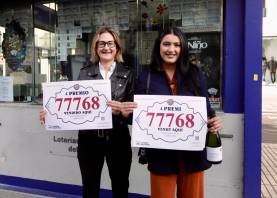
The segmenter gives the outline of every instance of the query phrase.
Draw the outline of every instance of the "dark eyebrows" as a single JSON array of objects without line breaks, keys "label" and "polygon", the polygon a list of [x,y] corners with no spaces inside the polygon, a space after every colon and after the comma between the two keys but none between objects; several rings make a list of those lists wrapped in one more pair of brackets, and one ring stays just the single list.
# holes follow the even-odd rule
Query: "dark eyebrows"
[{"label": "dark eyebrows", "polygon": [[168,44],[181,45],[181,42],[173,42],[167,41],[163,41],[162,44]]}]

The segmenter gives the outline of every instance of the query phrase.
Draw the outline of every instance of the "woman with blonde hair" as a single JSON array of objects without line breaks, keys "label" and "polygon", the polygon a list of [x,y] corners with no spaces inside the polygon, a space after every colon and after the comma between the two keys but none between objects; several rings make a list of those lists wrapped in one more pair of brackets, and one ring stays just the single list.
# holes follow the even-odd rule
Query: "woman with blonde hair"
[{"label": "woman with blonde hair", "polygon": [[[113,129],[84,130],[80,130],[78,137],[78,148],[77,152],[78,160],[81,172],[83,188],[83,198],[95,198],[99,197],[101,174],[104,162],[106,160],[111,181],[113,198],[128,198],[129,177],[132,155],[129,130],[127,125],[130,119],[128,119],[128,115],[122,115],[121,110],[121,102],[132,101],[134,86],[134,74],[130,68],[121,64],[123,62],[122,55],[122,48],[118,34],[110,28],[104,27],[97,31],[93,39],[91,47],[91,62],[80,70],[79,80],[88,80],[109,79],[111,82],[111,90],[112,100],[107,103],[112,109]],[[40,120],[43,121],[46,114],[44,110],[40,115]]]},{"label": "woman with blonde hair", "polygon": [[83,197],[88,198],[99,197],[100,182],[101,178],[101,173],[105,159],[107,164],[111,181],[113,196],[115,198],[127,198],[128,194],[129,180],[128,180],[130,169],[132,155],[130,141],[130,136],[127,124],[128,119],[121,114],[121,102],[133,100],[132,99],[134,88],[134,75],[130,68],[122,65],[122,49],[118,34],[110,28],[105,27],[98,30],[93,39],[91,49],[91,64],[81,69],[79,76],[80,81],[81,80],[110,79],[111,83],[112,97],[112,101],[108,101],[108,105],[112,107],[113,119],[113,129],[95,130],[83,130],[79,131],[78,146],[78,158],[82,177],[83,189]]}]

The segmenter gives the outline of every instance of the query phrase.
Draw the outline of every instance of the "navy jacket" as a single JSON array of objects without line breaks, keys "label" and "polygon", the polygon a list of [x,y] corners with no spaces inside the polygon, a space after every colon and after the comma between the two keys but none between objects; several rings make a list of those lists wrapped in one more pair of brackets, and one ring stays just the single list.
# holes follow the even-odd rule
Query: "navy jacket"
[{"label": "navy jacket", "polygon": [[[211,165],[206,159],[206,150],[200,151],[182,151],[176,150],[158,149],[154,149],[150,148],[146,150],[148,161],[148,168],[151,172],[159,174],[178,174],[178,166],[181,159],[184,163],[184,169],[188,172],[193,172],[205,170],[211,167]],[[172,95],[171,90],[169,86],[164,71],[151,71],[151,78],[149,87],[148,94],[153,95]],[[177,95],[186,96],[193,96],[193,85],[189,82],[189,88],[185,88],[184,83],[184,77],[179,73],[181,72],[176,72],[177,83]],[[150,71],[144,71],[139,75],[136,83],[135,94],[146,94],[148,73]],[[199,69],[198,76],[199,84],[201,89],[199,95],[207,97],[207,106],[209,111],[210,105],[208,101],[206,83],[201,71]]]}]

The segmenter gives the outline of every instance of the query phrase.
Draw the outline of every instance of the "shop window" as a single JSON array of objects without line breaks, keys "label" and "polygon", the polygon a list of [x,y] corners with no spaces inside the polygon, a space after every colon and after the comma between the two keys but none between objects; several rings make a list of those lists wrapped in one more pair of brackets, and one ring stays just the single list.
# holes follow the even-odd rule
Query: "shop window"
[{"label": "shop window", "polygon": [[96,30],[101,27],[106,26],[112,27],[112,28],[119,33],[123,47],[123,54],[124,64],[131,66],[132,68],[136,68],[137,62],[137,15],[136,17],[137,9],[137,2],[135,1],[124,0],[118,1],[82,1],[76,0],[74,1],[62,1],[58,3],[57,16],[57,27],[56,31],[57,35],[57,64],[61,64],[61,69],[64,79],[72,80],[76,80],[80,69],[82,67],[90,60],[90,49],[91,41]]},{"label": "shop window", "polygon": [[27,6],[25,7],[21,7],[18,9],[7,9],[0,12],[0,33],[1,40],[0,63],[0,93],[1,97],[0,101],[31,101],[34,92],[34,88],[32,83],[33,75],[32,73],[33,69],[33,33],[32,12],[31,7]]},{"label": "shop window", "polygon": [[41,85],[44,82],[48,82],[55,81],[60,78],[60,70],[56,63],[56,54],[55,37],[55,33],[37,28],[34,29],[35,40],[34,38],[35,43],[34,64],[36,69],[34,70],[35,80],[34,78],[35,88],[35,98],[40,100],[42,96],[42,92]]},{"label": "shop window", "polygon": [[[0,16],[1,47],[0,56],[0,95],[12,95],[12,98],[4,99],[0,97],[0,101],[29,102],[36,101],[37,98],[41,98],[41,82],[54,81],[60,76],[56,75],[59,71],[56,64],[55,39],[55,9],[54,3],[48,3],[47,6],[40,4],[31,5],[26,3],[25,5],[21,4],[17,7],[15,7],[1,11]],[[12,86],[7,86],[7,81],[8,79]]]},{"label": "shop window", "polygon": [[211,103],[212,107],[217,109],[221,108],[221,95],[220,82],[221,60],[221,53],[222,13],[222,0],[160,0],[154,1],[148,0],[144,0],[140,2],[138,9],[139,27],[138,41],[139,66],[146,66],[150,63],[150,59],[154,41],[157,35],[159,30],[168,25],[174,25],[183,30],[188,39],[188,44],[190,60],[191,61],[201,68],[207,80],[209,98]]},{"label": "shop window", "polygon": [[[4,52],[0,53],[0,72],[1,76],[13,77],[13,87],[14,101],[30,101],[41,97],[42,92],[41,87],[42,82],[65,80],[76,80],[81,67],[87,64],[90,59],[90,44],[96,30],[103,26],[109,26],[118,31],[122,41],[125,64],[134,68],[138,75],[143,67],[148,67],[154,42],[159,30],[168,25],[175,25],[184,31],[188,38],[190,59],[201,68],[207,79],[209,95],[213,107],[217,108],[221,107],[220,73],[221,69],[222,23],[222,0],[140,0],[136,1],[126,0],[113,1],[101,0],[72,0],[68,1],[57,1],[53,3],[48,1],[36,3],[32,7],[7,9],[0,13],[0,21],[2,40],[4,34],[8,36],[6,24],[12,24],[12,20],[21,26],[24,31],[25,36],[21,36],[21,55],[6,56]],[[14,54],[16,52],[4,42],[4,49]]]}]

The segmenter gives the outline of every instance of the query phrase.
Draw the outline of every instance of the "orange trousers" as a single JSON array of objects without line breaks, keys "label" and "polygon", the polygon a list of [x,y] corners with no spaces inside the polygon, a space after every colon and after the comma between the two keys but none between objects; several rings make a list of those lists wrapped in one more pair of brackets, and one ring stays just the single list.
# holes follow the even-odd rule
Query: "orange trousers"
[{"label": "orange trousers", "polygon": [[[201,171],[192,173],[188,173],[184,171],[180,171],[179,175],[174,174],[168,175],[160,175],[152,173],[150,174],[151,180],[151,198],[176,198],[174,197],[181,198],[204,198],[204,171]],[[177,192],[177,197],[176,194],[176,190]]]}]

